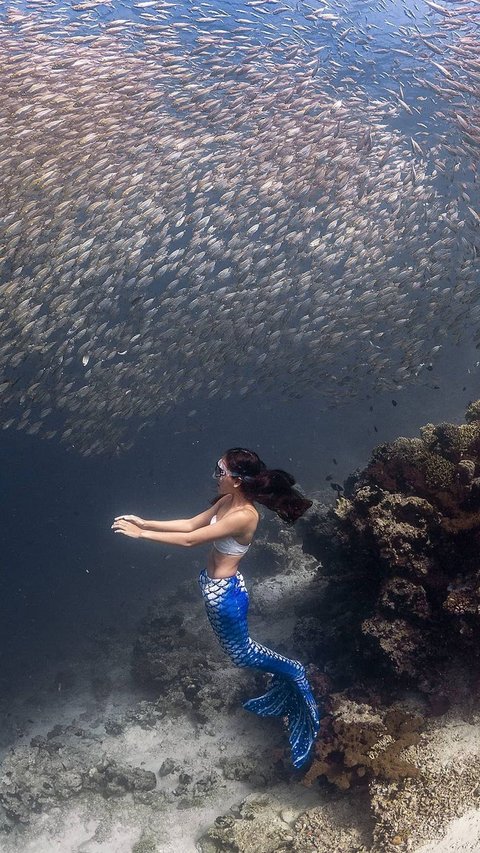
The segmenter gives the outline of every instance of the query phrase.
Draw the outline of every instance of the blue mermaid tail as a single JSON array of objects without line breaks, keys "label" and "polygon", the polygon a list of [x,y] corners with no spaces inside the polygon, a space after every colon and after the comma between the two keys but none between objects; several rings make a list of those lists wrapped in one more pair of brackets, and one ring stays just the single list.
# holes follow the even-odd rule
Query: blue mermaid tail
[{"label": "blue mermaid tail", "polygon": [[273,674],[269,690],[263,695],[243,703],[244,708],[260,716],[286,716],[288,720],[289,736],[293,765],[298,768],[304,765],[308,759],[319,728],[319,712],[303,667],[299,662],[285,657],[252,640],[249,636],[247,617],[249,598],[243,577],[239,572],[229,578],[211,579],[204,568],[200,573],[199,581],[209,620],[221,646],[234,664],[241,667],[247,666]]}]

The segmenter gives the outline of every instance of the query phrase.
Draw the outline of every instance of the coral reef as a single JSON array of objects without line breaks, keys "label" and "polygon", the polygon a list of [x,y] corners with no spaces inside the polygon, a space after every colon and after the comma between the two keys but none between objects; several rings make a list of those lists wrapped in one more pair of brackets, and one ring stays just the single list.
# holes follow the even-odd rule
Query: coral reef
[{"label": "coral reef", "polygon": [[[440,837],[451,820],[480,805],[478,720],[472,724],[461,722],[455,714],[440,721],[433,717],[428,720],[420,738],[416,730],[419,722],[416,714],[395,711],[375,713],[371,706],[353,702],[342,696],[337,700],[347,728],[349,718],[364,731],[376,730],[378,736],[387,722],[402,741],[403,761],[410,766],[405,776],[405,767],[395,768],[388,780],[384,774],[359,776],[362,783],[348,786],[324,785],[315,789],[316,803],[297,812],[294,807],[293,786],[287,799],[272,786],[264,795],[253,794],[220,816],[200,839],[197,846],[204,853],[254,853],[274,850],[298,853],[408,853],[427,840]],[[353,768],[359,752],[367,752],[354,733],[352,750]],[[372,753],[384,751],[390,735],[384,734],[371,749]],[[344,769],[347,774],[352,772],[345,755]],[[421,772],[410,772],[413,767],[421,767]],[[474,850],[467,844],[463,849]]]},{"label": "coral reef", "polygon": [[445,666],[453,657],[467,664],[473,677],[469,689],[478,694],[478,670],[480,643],[480,401],[469,405],[465,424],[428,424],[420,430],[421,438],[401,438],[376,448],[367,467],[346,480],[343,496],[328,510],[319,508],[303,524],[305,550],[322,560],[322,572],[330,584],[326,600],[306,605],[295,631],[299,641],[308,636],[319,663],[323,659],[338,688],[347,685],[353,677],[365,677],[372,671],[391,682],[413,684],[432,697],[432,710],[447,707],[449,696],[448,681],[444,678]]},{"label": "coral reef", "polygon": [[[478,782],[480,767],[480,756],[468,756],[467,763],[459,757],[458,763],[451,763],[447,766],[431,766],[427,757],[423,756],[420,760],[423,766],[422,775],[399,782],[384,783],[375,779],[370,786],[370,805],[373,823],[373,838],[370,853],[406,853],[421,843],[441,835],[451,820],[480,805],[480,786]],[[466,846],[460,849],[475,849]]]},{"label": "coral reef", "polygon": [[226,779],[233,779],[246,782],[256,788],[263,789],[279,780],[280,773],[279,769],[275,764],[272,756],[265,752],[262,763],[258,762],[258,754],[242,754],[230,757],[221,758],[219,763],[222,770],[223,777]]},{"label": "coral reef", "polygon": [[365,703],[356,702],[345,694],[332,694],[329,703],[332,712],[323,718],[319,735],[315,747],[313,761],[303,780],[304,784],[309,785],[322,776],[343,791],[360,782],[367,782],[374,778],[392,781],[418,775],[417,767],[400,756],[402,750],[420,741],[419,731],[423,723],[422,717],[395,707],[384,710]]}]

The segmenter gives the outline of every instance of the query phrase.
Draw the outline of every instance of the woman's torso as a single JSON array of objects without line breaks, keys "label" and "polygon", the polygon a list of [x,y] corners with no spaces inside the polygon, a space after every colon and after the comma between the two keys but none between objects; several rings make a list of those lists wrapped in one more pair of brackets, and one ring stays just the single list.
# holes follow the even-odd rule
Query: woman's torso
[{"label": "woman's torso", "polygon": [[[210,551],[207,562],[207,574],[212,578],[216,579],[229,577],[235,575],[243,554],[224,554],[219,551],[213,546]],[[244,508],[248,508],[251,519],[242,534],[235,537],[235,541],[242,545],[250,545],[259,520],[259,515],[253,504],[247,504]],[[228,501],[226,505],[221,503],[216,514],[216,521],[221,520],[231,512],[236,511],[228,509]]]}]

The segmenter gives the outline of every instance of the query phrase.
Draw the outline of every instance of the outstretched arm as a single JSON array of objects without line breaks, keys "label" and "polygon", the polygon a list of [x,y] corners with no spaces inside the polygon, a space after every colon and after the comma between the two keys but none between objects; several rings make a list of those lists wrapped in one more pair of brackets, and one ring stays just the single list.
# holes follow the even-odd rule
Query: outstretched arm
[{"label": "outstretched arm", "polygon": [[191,525],[192,523],[192,519],[182,519],[178,520],[164,521],[149,520],[145,520],[141,526],[141,529],[145,531],[188,532],[193,529]]},{"label": "outstretched arm", "polygon": [[116,533],[120,533],[133,538],[140,538],[172,545],[179,545],[185,547],[191,547],[212,542],[216,539],[228,536],[243,536],[251,523],[251,513],[247,510],[237,510],[222,519],[213,526],[209,525],[187,532],[175,532],[143,530],[133,523],[121,518],[114,521],[112,528]]},{"label": "outstretched arm", "polygon": [[134,515],[122,515],[115,518],[114,521],[124,520],[136,524],[142,531],[173,532],[179,532],[186,533],[208,525],[216,512],[219,505],[223,499],[221,496],[216,503],[205,511],[194,517],[189,519],[171,520],[146,520]]}]

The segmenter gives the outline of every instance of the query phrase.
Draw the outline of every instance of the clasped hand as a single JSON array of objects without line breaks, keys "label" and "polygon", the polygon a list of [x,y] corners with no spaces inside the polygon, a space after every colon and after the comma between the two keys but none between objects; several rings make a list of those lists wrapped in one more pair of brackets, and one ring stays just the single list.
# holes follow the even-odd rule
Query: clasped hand
[{"label": "clasped hand", "polygon": [[123,515],[115,518],[111,528],[116,533],[123,533],[121,534],[134,538],[140,538],[144,522],[142,518],[132,515]]}]

